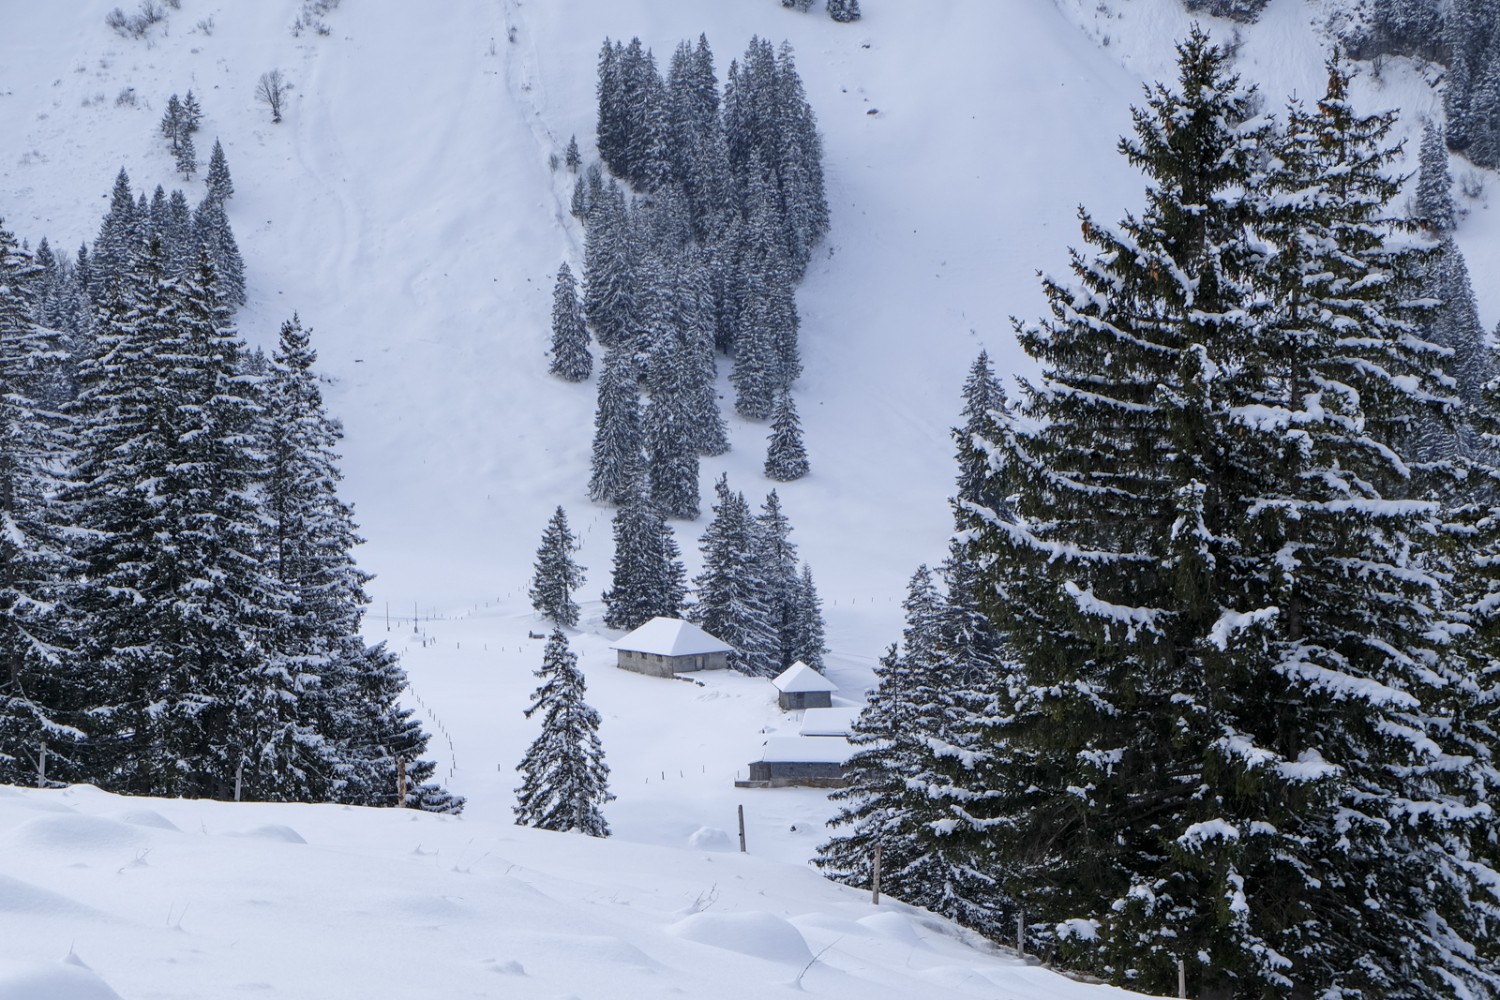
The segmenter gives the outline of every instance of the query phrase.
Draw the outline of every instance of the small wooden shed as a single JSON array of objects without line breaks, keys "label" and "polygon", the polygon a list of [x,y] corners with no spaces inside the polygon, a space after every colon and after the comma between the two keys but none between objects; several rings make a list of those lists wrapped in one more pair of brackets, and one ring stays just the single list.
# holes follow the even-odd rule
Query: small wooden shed
[{"label": "small wooden shed", "polygon": [[749,765],[750,780],[741,784],[751,787],[803,787],[836,788],[846,786],[844,766],[853,749],[846,740],[839,738],[799,737],[771,737],[766,740],[761,757]]},{"label": "small wooden shed", "polygon": [[778,704],[784,710],[794,710],[831,707],[831,695],[838,689],[828,679],[801,661],[798,661],[771,681],[778,691]]},{"label": "small wooden shed", "polygon": [[645,623],[613,644],[618,656],[617,666],[621,669],[661,677],[671,677],[679,673],[728,667],[727,657],[732,648],[691,623],[678,619],[658,617]]}]

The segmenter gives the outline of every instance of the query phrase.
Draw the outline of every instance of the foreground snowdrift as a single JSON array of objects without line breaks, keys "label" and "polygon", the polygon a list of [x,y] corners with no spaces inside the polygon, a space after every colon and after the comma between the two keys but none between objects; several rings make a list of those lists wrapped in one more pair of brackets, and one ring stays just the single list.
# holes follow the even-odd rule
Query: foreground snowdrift
[{"label": "foreground snowdrift", "polygon": [[864,1000],[929,997],[1096,998],[1129,994],[1078,984],[998,953],[945,922],[888,900],[874,907],[866,894],[830,884],[809,870],[719,849],[675,850],[403,811],[120,798],[83,786],[59,791],[0,789],[0,1000],[90,1000],[223,997],[241,993],[288,998],[477,997],[659,998],[675,994],[751,1000],[800,994]]}]

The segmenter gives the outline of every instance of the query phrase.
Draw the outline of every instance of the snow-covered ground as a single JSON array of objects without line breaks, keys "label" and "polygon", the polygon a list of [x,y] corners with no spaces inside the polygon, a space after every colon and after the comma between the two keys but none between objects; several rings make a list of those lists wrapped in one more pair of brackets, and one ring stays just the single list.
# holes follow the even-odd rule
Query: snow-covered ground
[{"label": "snow-covered ground", "polygon": [[124,799],[83,787],[55,793],[0,788],[0,997],[4,1000],[131,1000],[247,996],[341,1000],[384,998],[657,998],[677,995],[745,1000],[809,995],[850,1000],[909,1000],[930,997],[1102,999],[1129,993],[1079,984],[996,953],[925,913],[829,884],[809,870],[735,852],[725,843],[691,851],[506,827],[403,811]]},{"label": "snow-covered ground", "polygon": [[[205,110],[199,154],[222,139],[237,190],[229,211],[247,264],[250,304],[237,317],[244,336],[265,346],[294,309],[314,331],[330,407],[346,423],[346,489],[369,540],[359,557],[377,575],[368,632],[400,649],[445,782],[470,800],[462,820],[332,808],[123,801],[89,791],[0,793],[0,1000],[111,996],[86,970],[61,964],[70,951],[127,1000],[256,991],[290,997],[460,996],[776,996],[799,977],[803,991],[834,997],[996,996],[1026,998],[1106,995],[968,944],[948,925],[828,884],[806,868],[832,808],[821,791],[734,789],[768,733],[796,734],[768,683],[718,674],[692,685],[615,671],[596,595],[608,584],[610,513],[584,497],[595,396],[545,375],[552,276],[562,258],[581,268],[581,233],[566,211],[573,177],[548,165],[573,133],[591,154],[596,57],[602,38],[642,37],[664,67],[676,42],[707,33],[721,76],[753,35],[790,41],[823,132],[833,230],[800,291],[806,375],[796,387],[814,473],[777,489],[826,602],[833,678],[848,704],[861,698],[877,655],[898,636],[904,583],[919,563],[944,556],[959,384],[980,347],[1006,371],[1024,370],[1009,324],[1043,309],[1034,272],[1063,268],[1081,202],[1106,220],[1138,202],[1140,181],[1113,151],[1143,80],[1171,74],[1172,40],[1190,23],[1175,0],[947,0],[939,5],[863,0],[864,20],[846,27],[763,0],[452,0],[431,8],[391,0],[349,0],[326,17],[332,34],[292,36],[298,0],[185,0],[147,41],[122,39],[103,24],[116,0],[0,1],[0,217],[22,236],[71,250],[94,237],[115,172],[123,165],[139,190],[173,185],[172,160],[156,130],[168,96],[193,88]],[[606,811],[617,835],[605,844],[510,826],[514,764],[535,732],[521,716],[541,653],[525,591],[546,518],[561,502],[585,543],[584,623],[575,637],[619,797]],[[1323,80],[1313,3],[1273,0],[1260,26],[1243,31],[1242,65],[1276,105],[1291,91],[1315,98]],[[721,470],[756,503],[772,485],[760,473],[768,427],[731,419],[732,453],[702,466],[704,498]],[[1364,100],[1432,109],[1420,68],[1395,60],[1360,84]],[[1477,275],[1500,265],[1500,225],[1479,199],[1459,234]],[[285,124],[273,125],[251,94],[260,73],[275,67],[293,84]],[[751,858],[734,854],[735,807],[745,805]],[[691,569],[703,523],[676,525]],[[1479,288],[1485,316],[1500,316],[1500,299]]]}]

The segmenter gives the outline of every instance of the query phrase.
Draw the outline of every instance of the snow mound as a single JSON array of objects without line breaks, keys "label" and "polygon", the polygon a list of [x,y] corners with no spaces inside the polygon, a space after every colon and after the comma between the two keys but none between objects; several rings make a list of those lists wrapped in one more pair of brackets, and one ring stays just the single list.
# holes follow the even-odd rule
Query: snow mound
[{"label": "snow mound", "polygon": [[17,828],[14,841],[20,846],[60,851],[101,851],[134,846],[140,844],[143,838],[139,831],[125,824],[101,817],[67,814],[58,814],[32,820]]},{"label": "snow mound", "polygon": [[763,911],[752,911],[743,913],[727,914],[698,913],[669,926],[667,932],[683,939],[776,962],[804,965],[814,958],[800,931],[785,919]]},{"label": "snow mound", "polygon": [[179,827],[156,811],[148,809],[132,809],[118,812],[114,818],[120,822],[134,826],[145,827],[176,832],[181,832]]},{"label": "snow mound", "polygon": [[661,970],[661,964],[633,944],[620,938],[607,935],[587,935],[569,936],[547,935],[544,940],[559,954],[568,954],[570,962],[582,965],[612,964],[650,971]]},{"label": "snow mound", "polygon": [[875,913],[859,919],[858,923],[876,934],[913,947],[920,947],[925,945],[911,919],[903,914],[895,912]]},{"label": "snow mound", "polygon": [[733,844],[728,832],[720,828],[704,826],[697,829],[688,838],[688,846],[697,850],[719,852],[728,852],[733,850]]},{"label": "snow mound", "polygon": [[73,918],[99,915],[89,907],[60,894],[5,875],[0,875],[0,914],[62,917]]},{"label": "snow mound", "polygon": [[271,824],[244,831],[234,832],[229,835],[232,836],[292,844],[306,844],[307,842],[295,829],[282,825]]},{"label": "snow mound", "polygon": [[121,1000],[119,994],[93,972],[75,964],[58,963],[52,964],[16,963],[0,960],[0,1000]]},{"label": "snow mound", "polygon": [[491,959],[486,962],[494,973],[506,975],[521,976],[526,976],[525,968],[519,961],[513,960],[502,961]]}]

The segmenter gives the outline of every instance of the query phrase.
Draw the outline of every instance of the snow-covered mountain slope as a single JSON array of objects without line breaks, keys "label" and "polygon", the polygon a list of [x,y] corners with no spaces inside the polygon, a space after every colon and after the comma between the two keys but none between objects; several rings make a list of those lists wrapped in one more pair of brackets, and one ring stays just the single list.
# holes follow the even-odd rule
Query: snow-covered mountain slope
[{"label": "snow-covered mountain slope", "polygon": [[[7,991],[8,961],[62,958],[70,943],[127,999],[267,983],[273,996],[418,995],[425,974],[477,995],[655,995],[722,982],[727,995],[773,995],[797,977],[783,920],[791,920],[813,953],[833,944],[801,986],[821,995],[968,995],[1034,997],[1105,995],[997,959],[897,910],[876,909],[797,866],[813,854],[832,808],[821,791],[734,789],[767,732],[796,732],[766,683],[729,675],[679,684],[615,671],[596,597],[609,579],[609,511],[585,500],[594,392],[545,375],[552,276],[562,258],[581,265],[581,232],[566,210],[573,177],[548,165],[573,133],[591,156],[596,53],[603,38],[641,37],[664,62],[677,42],[706,32],[722,75],[753,34],[790,42],[823,131],[832,231],[799,293],[806,374],[796,388],[814,473],[778,489],[826,603],[833,679],[851,702],[868,686],[875,657],[900,634],[900,597],[912,570],[944,554],[959,384],[981,346],[1007,371],[1023,370],[1008,317],[1032,318],[1043,308],[1034,271],[1062,269],[1080,201],[1107,220],[1138,202],[1140,182],[1113,151],[1143,80],[1171,76],[1172,42],[1191,23],[1176,0],[863,2],[864,20],[846,27],[763,0],[454,0],[432,9],[393,0],[348,0],[325,17],[332,33],[292,35],[298,0],[184,0],[146,40],[123,39],[104,25],[114,0],[0,3],[0,217],[20,235],[71,250],[94,237],[115,172],[123,165],[139,190],[177,183],[157,125],[169,94],[194,89],[205,110],[200,153],[222,139],[237,188],[229,210],[248,268],[250,304],[237,315],[243,335],[265,346],[294,309],[313,330],[333,412],[345,421],[346,489],[369,541],[359,557],[378,576],[368,632],[400,649],[446,781],[470,800],[462,821],[316,808],[124,802],[90,792],[0,795],[5,844],[0,920],[26,932],[0,934],[0,998],[64,995]],[[584,623],[575,639],[614,775],[613,840],[602,845],[510,827],[514,765],[535,732],[521,715],[542,652],[525,592],[541,530],[560,502],[585,541]],[[1242,67],[1277,105],[1291,91],[1313,97],[1323,84],[1316,3],[1273,0],[1258,25],[1240,28]],[[767,427],[731,419],[732,453],[702,465],[704,497],[721,471],[756,501],[773,485],[760,475]],[[721,932],[761,942],[770,960],[682,943],[666,929],[716,883]],[[1362,78],[1360,100],[1430,111],[1436,106],[1419,67],[1390,59],[1380,79]],[[1500,241],[1481,197],[1458,233],[1477,275],[1492,271]],[[284,124],[274,126],[251,92],[271,67],[293,84]],[[224,836],[269,825],[297,828],[309,845]],[[727,856],[738,804],[745,804],[752,860]],[[138,808],[166,815],[181,833],[118,820]],[[691,567],[702,523],[676,525]],[[1500,319],[1500,298],[1480,287],[1486,317]],[[566,954],[581,954],[577,978],[563,973]],[[515,960],[529,975],[496,979]]]}]

